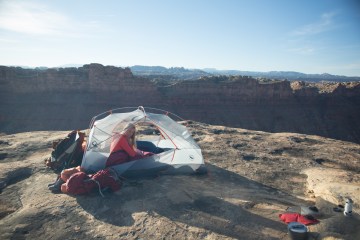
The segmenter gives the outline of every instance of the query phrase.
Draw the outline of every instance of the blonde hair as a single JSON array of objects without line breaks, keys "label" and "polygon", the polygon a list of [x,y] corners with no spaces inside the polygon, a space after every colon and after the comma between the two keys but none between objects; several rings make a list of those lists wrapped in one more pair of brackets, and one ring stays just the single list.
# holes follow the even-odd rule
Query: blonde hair
[{"label": "blonde hair", "polygon": [[[136,133],[136,128],[134,124],[132,123],[127,123],[123,129],[120,134],[124,135],[126,136],[129,143],[129,145],[130,145],[134,148],[136,148],[136,141],[135,137]],[[134,129],[134,133],[130,136],[127,135],[127,133],[130,129]]]}]

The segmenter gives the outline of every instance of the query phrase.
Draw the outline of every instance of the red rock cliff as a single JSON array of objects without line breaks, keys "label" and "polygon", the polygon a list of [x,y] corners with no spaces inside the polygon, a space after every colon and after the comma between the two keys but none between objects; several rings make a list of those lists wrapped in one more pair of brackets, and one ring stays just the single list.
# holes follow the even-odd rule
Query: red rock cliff
[{"label": "red rock cliff", "polygon": [[356,142],[360,142],[360,128],[358,123],[360,119],[360,83],[313,84],[302,82],[275,81],[264,82],[248,77],[208,77],[197,80],[180,82],[169,86],[159,86],[147,79],[134,77],[129,68],[122,68],[97,64],[89,64],[79,68],[67,68],[40,70],[0,66],[0,131],[7,132],[16,132],[37,130],[86,128],[92,116],[110,109],[125,106],[145,106],[162,108],[176,113],[185,118],[208,123],[274,132],[295,132],[319,135]]}]

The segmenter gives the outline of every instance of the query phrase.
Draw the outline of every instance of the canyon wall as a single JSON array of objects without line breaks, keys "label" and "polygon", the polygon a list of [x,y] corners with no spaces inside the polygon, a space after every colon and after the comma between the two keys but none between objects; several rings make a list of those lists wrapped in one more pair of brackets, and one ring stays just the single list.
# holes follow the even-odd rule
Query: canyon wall
[{"label": "canyon wall", "polygon": [[302,82],[276,81],[262,82],[252,78],[239,76],[229,77],[220,76],[216,77],[206,77],[196,80],[180,82],[166,86],[157,84],[147,79],[134,76],[128,68],[122,68],[97,64],[89,64],[79,68],[42,69],[28,69],[0,66],[0,132],[9,133],[40,130],[66,130],[87,128],[90,121],[93,116],[110,109],[127,106],[140,106],[161,108],[175,113],[183,118],[213,124],[273,132],[294,132],[318,135],[360,143],[360,83],[309,84]]}]

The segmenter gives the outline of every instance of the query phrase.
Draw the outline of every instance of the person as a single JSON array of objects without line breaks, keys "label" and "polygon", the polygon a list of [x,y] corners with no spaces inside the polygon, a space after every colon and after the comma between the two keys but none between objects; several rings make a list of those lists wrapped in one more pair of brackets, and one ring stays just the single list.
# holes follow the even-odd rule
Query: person
[{"label": "person", "polygon": [[136,160],[147,156],[151,156],[153,153],[147,152],[142,151],[137,148],[136,143],[136,126],[132,123],[128,123],[120,133],[114,133],[110,147],[110,154],[108,158],[106,163],[106,167],[119,164],[133,160]]},{"label": "person", "polygon": [[125,151],[129,156],[134,157],[138,154],[142,154],[138,151],[137,152],[135,136],[136,132],[136,128],[134,124],[130,123],[128,123],[120,133],[115,133],[112,140],[110,148],[110,153],[112,153],[120,151]]}]

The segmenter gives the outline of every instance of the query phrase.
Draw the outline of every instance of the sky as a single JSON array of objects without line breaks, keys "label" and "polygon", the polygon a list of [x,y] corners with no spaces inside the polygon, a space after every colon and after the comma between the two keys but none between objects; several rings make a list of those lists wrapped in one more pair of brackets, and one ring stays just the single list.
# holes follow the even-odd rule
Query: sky
[{"label": "sky", "polygon": [[349,76],[360,76],[360,1],[356,0],[200,0],[111,0],[104,1],[82,0],[54,0],[50,1],[40,0],[0,0],[0,65],[12,66],[47,67],[57,67],[69,64],[81,64],[97,63],[122,67],[138,65],[195,68],[215,68],[221,70],[262,71],[294,71],[306,73],[325,73]]}]

